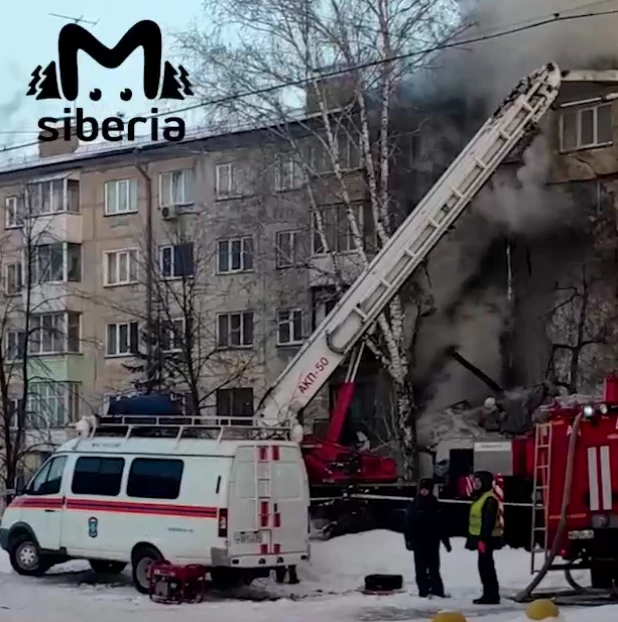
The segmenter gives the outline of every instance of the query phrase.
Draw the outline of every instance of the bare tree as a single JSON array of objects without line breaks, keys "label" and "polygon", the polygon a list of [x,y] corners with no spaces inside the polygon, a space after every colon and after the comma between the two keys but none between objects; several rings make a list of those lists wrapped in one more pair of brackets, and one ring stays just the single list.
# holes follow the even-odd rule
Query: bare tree
[{"label": "bare tree", "polygon": [[[72,272],[77,279],[81,269],[79,255],[74,255],[54,238],[52,223],[54,215],[51,211],[42,213],[42,203],[34,197],[38,187],[30,185],[25,187],[6,199],[5,215],[5,229],[0,252],[0,267],[2,278],[0,293],[0,411],[0,479],[5,490],[14,490],[20,476],[39,465],[32,459],[34,452],[47,452],[54,443],[54,430],[64,428],[66,421],[57,421],[57,415],[42,389],[50,380],[50,372],[41,353],[52,351],[56,353],[79,350],[79,324],[72,323],[72,314],[54,309],[64,307],[50,292],[41,290],[45,283],[71,279]],[[79,396],[66,396],[68,402],[73,397],[76,401]]]},{"label": "bare tree", "polygon": [[[139,271],[142,282],[146,281],[147,270],[151,270],[152,295],[154,315],[149,322],[140,306],[118,309],[140,320],[142,331],[136,328],[125,335],[108,336],[108,342],[118,340],[122,349],[129,349],[135,354],[135,362],[124,365],[134,376],[134,387],[141,392],[164,392],[184,398],[186,410],[192,413],[203,412],[211,398],[220,389],[233,387],[257,369],[260,363],[260,348],[256,348],[259,337],[255,332],[253,311],[224,313],[226,300],[241,293],[224,289],[212,278],[217,249],[216,243],[209,240],[207,217],[193,214],[184,216],[166,225],[164,237],[153,254],[152,267],[144,261],[139,261]],[[247,244],[237,250],[243,262],[254,261],[254,249]],[[253,403],[241,406],[243,411],[229,414],[250,415]],[[140,257],[148,257],[147,252],[141,252]]]},{"label": "bare tree", "polygon": [[555,287],[555,303],[546,316],[546,330],[551,345],[546,375],[557,385],[572,393],[587,391],[594,392],[605,374],[615,368],[615,358],[618,351],[618,284],[615,274],[618,257],[618,231],[614,204],[606,204],[589,217],[589,226],[583,235],[576,236],[573,247],[577,258],[569,265],[565,275],[558,280]]},{"label": "bare tree", "polygon": [[[317,257],[311,266],[328,274],[337,291],[343,291],[395,231],[408,210],[393,190],[392,173],[402,141],[393,132],[393,113],[414,71],[429,67],[434,58],[428,50],[456,35],[454,3],[432,0],[408,3],[397,0],[334,0],[328,4],[280,0],[268,0],[258,3],[241,0],[205,1],[205,12],[217,27],[211,30],[199,29],[181,36],[181,43],[195,66],[194,77],[208,98],[252,92],[252,96],[228,99],[219,110],[228,118],[253,126],[271,123],[273,135],[282,143],[279,178],[291,189],[302,188],[312,212],[313,252]],[[408,307],[409,294],[396,295],[368,342],[369,349],[388,373],[394,393],[397,444],[403,457],[405,474],[411,477],[415,462],[414,407],[409,378],[412,336],[417,329],[408,330],[407,320],[420,317],[414,306]],[[306,94],[308,110],[300,114],[298,110]],[[302,88],[276,88],[282,84],[302,85]],[[409,133],[414,134],[419,126],[415,120]],[[208,109],[216,119],[217,109]]]}]

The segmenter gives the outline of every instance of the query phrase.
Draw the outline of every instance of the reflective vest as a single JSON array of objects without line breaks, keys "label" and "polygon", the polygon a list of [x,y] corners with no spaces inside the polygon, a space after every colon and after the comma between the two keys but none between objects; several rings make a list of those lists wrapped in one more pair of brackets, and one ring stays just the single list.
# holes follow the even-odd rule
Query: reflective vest
[{"label": "reflective vest", "polygon": [[[485,502],[491,497],[496,498],[495,493],[491,490],[481,495],[472,505],[470,509],[469,520],[469,527],[468,531],[470,536],[480,537],[482,525],[482,513]],[[496,515],[496,521],[492,533],[492,537],[500,537],[503,535],[503,531],[500,525],[498,515]]]}]

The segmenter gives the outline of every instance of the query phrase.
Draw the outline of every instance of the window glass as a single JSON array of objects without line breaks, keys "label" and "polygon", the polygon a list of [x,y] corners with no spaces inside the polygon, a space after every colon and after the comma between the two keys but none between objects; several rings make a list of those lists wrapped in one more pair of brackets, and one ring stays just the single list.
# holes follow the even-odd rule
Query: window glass
[{"label": "window glass", "polygon": [[66,461],[66,456],[57,456],[45,464],[33,479],[27,490],[27,494],[34,495],[50,495],[59,493],[61,488],[62,478]]},{"label": "window glass", "polygon": [[127,495],[131,497],[157,499],[176,499],[179,495],[184,463],[180,460],[155,459],[137,458],[132,462],[127,485]]},{"label": "window glass", "polygon": [[81,457],[77,460],[74,472],[72,484],[72,492],[75,494],[109,496],[117,496],[120,491],[124,462],[124,458]]}]

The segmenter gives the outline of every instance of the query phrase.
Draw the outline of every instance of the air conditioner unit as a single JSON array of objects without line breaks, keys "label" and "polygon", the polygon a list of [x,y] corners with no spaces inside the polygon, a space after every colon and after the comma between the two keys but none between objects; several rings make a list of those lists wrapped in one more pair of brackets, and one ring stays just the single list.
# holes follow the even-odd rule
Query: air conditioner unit
[{"label": "air conditioner unit", "polygon": [[161,213],[163,220],[174,220],[178,217],[179,213],[178,207],[174,205],[166,206],[161,208]]}]

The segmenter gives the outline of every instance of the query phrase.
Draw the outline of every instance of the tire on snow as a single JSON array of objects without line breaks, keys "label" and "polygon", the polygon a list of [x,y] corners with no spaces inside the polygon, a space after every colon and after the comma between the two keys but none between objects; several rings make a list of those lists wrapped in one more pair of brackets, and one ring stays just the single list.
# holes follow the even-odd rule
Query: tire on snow
[{"label": "tire on snow", "polygon": [[392,574],[372,574],[366,576],[364,581],[365,585],[365,592],[393,592],[402,589],[403,583],[403,579],[402,575]]}]

